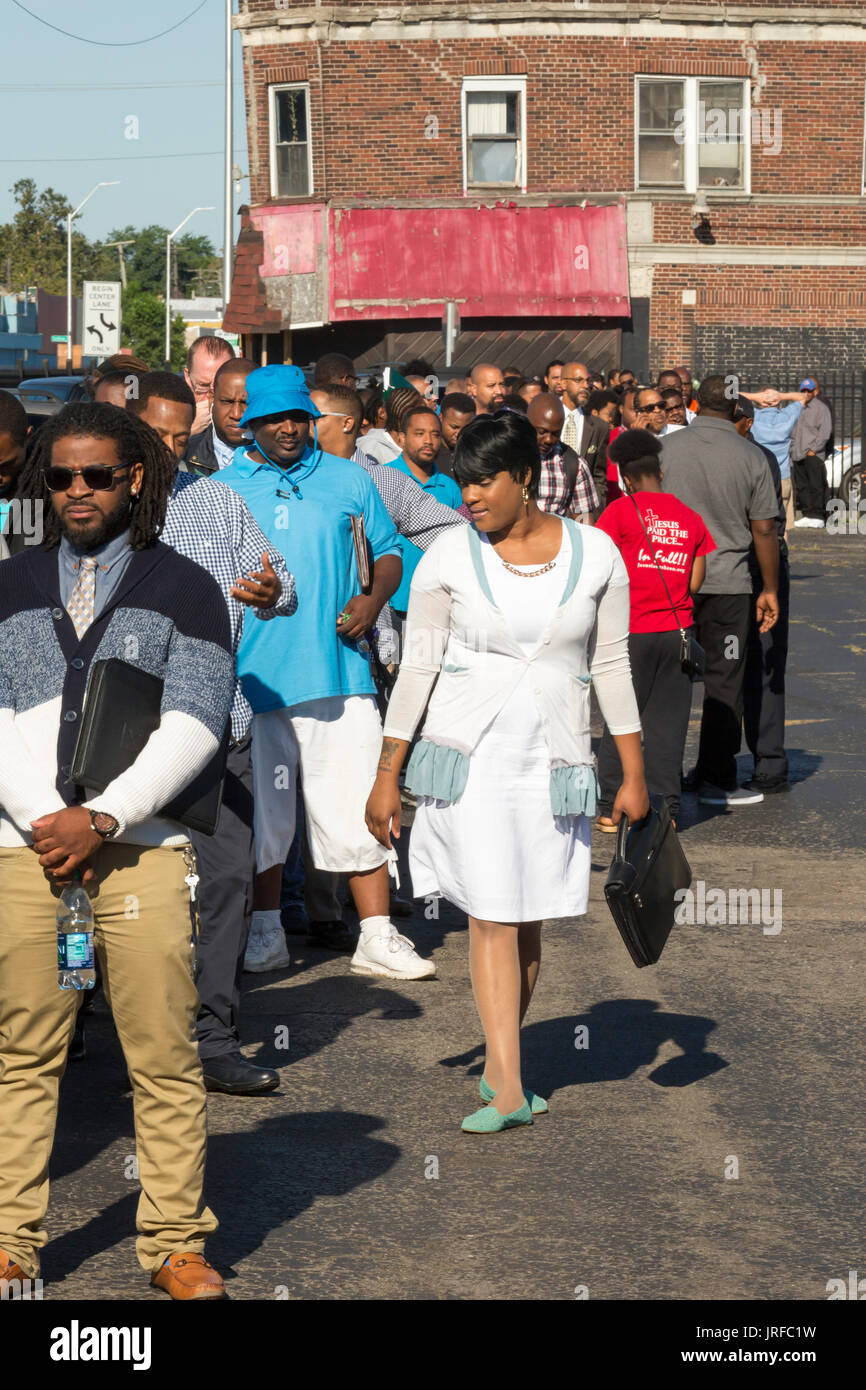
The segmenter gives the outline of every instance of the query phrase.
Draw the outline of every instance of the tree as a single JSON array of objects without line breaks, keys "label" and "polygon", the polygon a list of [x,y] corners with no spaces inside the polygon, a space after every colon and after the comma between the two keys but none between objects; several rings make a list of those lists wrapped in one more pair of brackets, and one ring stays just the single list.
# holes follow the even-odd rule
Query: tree
[{"label": "tree", "polygon": [[[153,224],[139,230],[131,226],[112,231],[107,241],[131,241],[135,243],[125,248],[123,253],[129,276],[150,292],[164,294],[166,269],[166,238],[169,229]],[[197,272],[208,270],[218,258],[208,237],[185,234],[172,243],[172,297],[190,297],[194,290]]]},{"label": "tree", "polygon": [[[12,190],[17,210],[11,222],[0,225],[0,271],[11,289],[35,286],[52,293],[63,294],[66,290],[66,266],[67,260],[66,217],[73,207],[66,198],[51,187],[39,191],[33,179],[25,178],[14,183]],[[111,253],[100,244],[91,244],[73,223],[72,244],[72,267],[73,293],[80,294],[82,280],[87,279],[116,278],[116,270],[111,271]]]},{"label": "tree", "polygon": [[[165,344],[165,299],[146,289],[137,281],[130,281],[123,295],[122,346],[128,347],[154,369],[160,368],[164,362]],[[180,316],[174,315],[171,322],[171,367],[178,371],[185,359],[185,324]]]}]

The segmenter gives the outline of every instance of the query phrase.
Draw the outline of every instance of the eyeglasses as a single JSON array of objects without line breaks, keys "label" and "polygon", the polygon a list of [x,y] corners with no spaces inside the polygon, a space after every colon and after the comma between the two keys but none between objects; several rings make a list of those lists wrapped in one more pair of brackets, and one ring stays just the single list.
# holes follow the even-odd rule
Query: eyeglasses
[{"label": "eyeglasses", "polygon": [[671,404],[664,407],[667,414],[682,412],[684,411],[684,406],[681,402],[676,404]]},{"label": "eyeglasses", "polygon": [[354,418],[346,412],[336,412],[321,410],[319,412],[319,418],[324,417],[339,418],[343,419],[348,418]]},{"label": "eyeglasses", "polygon": [[71,488],[74,477],[81,477],[89,491],[111,491],[116,483],[115,473],[122,471],[127,471],[130,465],[125,463],[117,465],[88,465],[78,471],[62,466],[52,466],[44,469],[43,474],[46,485],[51,492],[64,492]]},{"label": "eyeglasses", "polygon": [[660,400],[639,407],[635,406],[635,413],[653,413],[659,410],[665,410],[664,403]]}]

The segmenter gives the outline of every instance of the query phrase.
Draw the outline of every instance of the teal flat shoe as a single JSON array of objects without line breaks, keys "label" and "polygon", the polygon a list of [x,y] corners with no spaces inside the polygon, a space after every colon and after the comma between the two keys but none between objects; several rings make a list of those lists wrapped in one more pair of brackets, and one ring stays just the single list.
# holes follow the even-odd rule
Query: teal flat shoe
[{"label": "teal flat shoe", "polygon": [[[540,1115],[549,1113],[548,1101],[527,1089],[523,1092],[530,1106],[532,1115]],[[482,1100],[491,1103],[495,1098],[495,1093],[486,1081],[482,1073],[479,1085],[479,1092]]]},{"label": "teal flat shoe", "polygon": [[518,1110],[507,1115],[501,1115],[492,1104],[485,1106],[463,1120],[461,1127],[464,1132],[480,1134],[497,1132],[514,1127],[529,1125],[533,1123],[531,1108],[526,1100]]}]

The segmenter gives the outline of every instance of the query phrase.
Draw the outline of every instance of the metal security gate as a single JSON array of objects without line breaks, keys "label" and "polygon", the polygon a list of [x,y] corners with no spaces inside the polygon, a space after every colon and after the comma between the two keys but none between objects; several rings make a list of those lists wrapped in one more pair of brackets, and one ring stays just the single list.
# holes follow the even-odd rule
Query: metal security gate
[{"label": "metal security gate", "polygon": [[[820,396],[830,408],[834,429],[832,438],[833,450],[826,458],[826,471],[831,496],[841,496],[848,505],[848,486],[853,470],[862,468],[861,456],[862,442],[866,428],[866,371],[848,368],[842,369],[814,369],[811,374],[820,387]],[[803,376],[789,376],[779,382],[779,390],[796,391]]]}]

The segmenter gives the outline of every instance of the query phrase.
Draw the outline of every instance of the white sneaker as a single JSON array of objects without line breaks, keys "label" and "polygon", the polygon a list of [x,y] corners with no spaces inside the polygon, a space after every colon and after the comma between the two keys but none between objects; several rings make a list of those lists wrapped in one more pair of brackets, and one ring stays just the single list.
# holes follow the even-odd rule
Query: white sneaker
[{"label": "white sneaker", "polygon": [[812,529],[825,529],[825,522],[819,518],[810,518],[810,525]]},{"label": "white sneaker", "polygon": [[376,936],[361,936],[354,954],[350,962],[350,972],[362,975],[384,976],[389,978],[413,980],[433,977],[436,973],[435,962],[419,957],[411,941],[397,932],[392,923]]},{"label": "white sneaker", "polygon": [[281,925],[266,925],[260,927],[254,926],[251,929],[244,958],[243,968],[245,972],[256,973],[271,971],[287,967],[291,963],[283,930]]},{"label": "white sneaker", "polygon": [[796,528],[808,528],[811,526],[812,522],[811,518],[803,516],[796,520],[794,524]]}]

